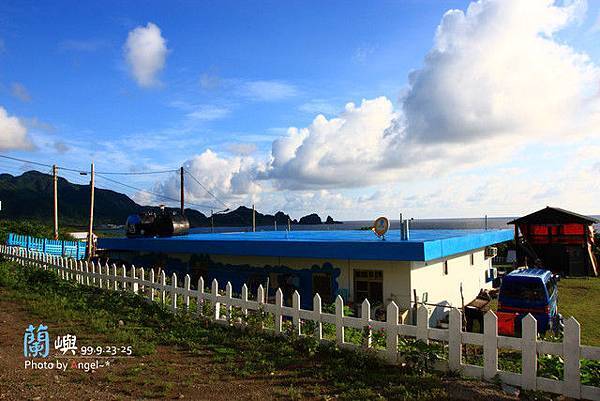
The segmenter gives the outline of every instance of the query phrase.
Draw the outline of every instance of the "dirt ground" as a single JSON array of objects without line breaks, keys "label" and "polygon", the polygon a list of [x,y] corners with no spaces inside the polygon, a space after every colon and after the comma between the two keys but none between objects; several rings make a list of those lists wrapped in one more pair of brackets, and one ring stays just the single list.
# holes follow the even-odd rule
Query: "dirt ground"
[{"label": "dirt ground", "polygon": [[[336,398],[329,384],[316,382],[314,378],[291,371],[277,372],[273,375],[242,378],[224,375],[208,352],[191,353],[174,347],[159,347],[154,354],[139,357],[100,359],[104,363],[109,360],[110,365],[90,372],[69,368],[65,371],[24,369],[25,359],[23,355],[23,334],[27,326],[38,321],[24,306],[14,301],[6,300],[0,288],[0,400],[127,400],[150,399],[229,400],[288,400],[292,399],[325,400]],[[447,386],[452,399],[471,400],[515,400],[493,386],[474,381],[449,380]],[[100,342],[110,343],[110,339],[97,338]],[[68,360],[86,361],[77,356]],[[50,327],[51,341],[58,332],[54,333]]]}]

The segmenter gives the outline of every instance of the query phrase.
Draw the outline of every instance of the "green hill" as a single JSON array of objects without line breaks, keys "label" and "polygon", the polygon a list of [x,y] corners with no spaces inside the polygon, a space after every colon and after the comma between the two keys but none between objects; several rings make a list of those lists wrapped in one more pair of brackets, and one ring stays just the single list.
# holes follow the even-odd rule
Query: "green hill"
[{"label": "green hill", "polygon": [[[19,176],[13,176],[9,174],[0,174],[0,199],[2,203],[0,218],[7,220],[29,220],[52,224],[53,201],[52,176],[38,171],[28,171]],[[59,226],[86,226],[89,216],[89,204],[90,186],[71,183],[65,179],[59,177],[58,182]],[[111,190],[95,188],[95,202],[94,221],[96,226],[112,224],[123,225],[128,215],[138,213],[152,207],[139,205],[126,195]],[[252,209],[241,206],[234,210],[214,216],[215,226],[252,226]],[[275,219],[281,228],[286,226],[290,217],[281,211],[273,215],[256,212],[256,226],[266,226],[273,225]],[[199,211],[192,209],[186,209],[186,214],[192,227],[205,227],[210,226],[210,218]],[[307,224],[317,219],[308,219],[302,218],[299,222],[292,220],[292,224]]]}]

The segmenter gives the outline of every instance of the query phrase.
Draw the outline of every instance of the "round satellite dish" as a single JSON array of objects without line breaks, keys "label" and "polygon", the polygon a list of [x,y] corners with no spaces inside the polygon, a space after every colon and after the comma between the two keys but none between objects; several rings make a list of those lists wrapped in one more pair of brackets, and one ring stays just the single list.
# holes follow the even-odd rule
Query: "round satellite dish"
[{"label": "round satellite dish", "polygon": [[379,237],[383,238],[383,237],[387,232],[389,228],[389,220],[385,217],[378,217],[374,222],[373,228],[373,232]]}]

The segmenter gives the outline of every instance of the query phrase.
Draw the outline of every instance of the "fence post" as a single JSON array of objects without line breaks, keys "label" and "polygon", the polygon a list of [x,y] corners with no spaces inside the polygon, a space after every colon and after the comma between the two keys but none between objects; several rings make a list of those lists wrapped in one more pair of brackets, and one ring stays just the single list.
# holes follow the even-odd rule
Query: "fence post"
[{"label": "fence post", "polygon": [[90,280],[89,269],[89,265],[88,261],[85,261],[83,262],[84,266],[85,276],[85,280],[86,286],[90,286]]},{"label": "fence post", "polygon": [[301,335],[301,331],[300,310],[300,294],[295,290],[292,296],[292,301],[293,313],[292,320],[293,318],[294,332],[296,334]]},{"label": "fence post", "polygon": [[165,305],[166,301],[166,276],[164,270],[161,269],[160,276],[160,301],[162,305]]},{"label": "fence post", "polygon": [[226,302],[225,300],[226,306],[226,319],[229,323],[230,322],[232,317],[232,308],[231,304],[232,294],[232,286],[230,282],[228,281],[226,285],[225,294]]},{"label": "fence post", "polygon": [[150,300],[153,301],[155,300],[155,287],[154,289],[155,281],[155,275],[154,268],[151,268],[150,271],[150,280],[149,278],[150,283],[151,283],[149,287],[150,289]]},{"label": "fence post", "polygon": [[[113,263],[112,266],[112,275],[109,276],[112,277],[112,284],[110,281],[108,284],[110,289],[111,284],[114,291],[118,291],[119,287],[118,276],[117,267],[115,263]],[[107,268],[107,273],[109,273],[108,270]],[[108,267],[108,264],[105,266]],[[100,268],[101,264],[99,264]],[[101,267],[100,270],[101,272]]]},{"label": "fence post", "polygon": [[363,333],[364,337],[363,342],[363,348],[370,348],[372,345],[372,330],[370,326],[371,320],[371,315],[370,302],[365,298],[361,306],[361,318],[363,322]]},{"label": "fence post", "polygon": [[197,314],[198,316],[203,315],[203,309],[205,294],[204,281],[203,277],[199,277],[197,285]]},{"label": "fence post", "polygon": [[45,255],[46,252],[46,249],[47,241],[44,237],[43,242],[42,251]]},{"label": "fence post", "polygon": [[131,273],[131,277],[132,281],[131,287],[134,294],[138,294],[138,290],[139,288],[136,275],[136,269],[133,263],[130,269]]},{"label": "fence post", "polygon": [[140,283],[141,281],[140,289],[142,296],[146,297],[145,296],[145,287],[146,289],[145,282],[145,270],[142,266],[142,268],[140,268]]},{"label": "fence post", "polygon": [[321,341],[323,337],[322,332],[322,324],[321,320],[322,310],[322,301],[320,296],[317,292],[313,298],[313,319],[316,324],[314,334],[315,338],[319,341]]},{"label": "fence post", "polygon": [[220,319],[220,302],[218,302],[218,281],[215,279],[213,279],[212,284],[211,293],[212,291],[213,311],[213,319],[216,321]]},{"label": "fence post", "polygon": [[191,281],[189,274],[186,274],[184,278],[184,294],[183,298],[185,310],[189,312],[190,302],[190,298],[189,294],[190,290],[190,279]]},{"label": "fence post", "polygon": [[121,290],[123,291],[127,291],[127,270],[125,265],[123,263],[121,268],[122,270],[122,281]]},{"label": "fence post", "polygon": [[83,264],[81,261],[75,260],[74,263],[77,269],[78,275],[78,284],[84,285]]},{"label": "fence post", "polygon": [[246,284],[244,283],[241,289],[241,294],[242,304],[244,305],[241,310],[244,317],[247,317],[248,313],[248,309],[245,307],[248,301],[248,288]]},{"label": "fence post", "polygon": [[399,309],[397,305],[393,300],[387,305],[386,322],[386,346],[387,358],[388,362],[392,363],[396,363],[398,354],[398,337]]},{"label": "fence post", "polygon": [[522,388],[526,390],[535,390],[537,385],[537,323],[535,318],[530,313],[522,319],[522,339],[521,343],[522,359]]},{"label": "fence post", "polygon": [[498,372],[498,345],[497,322],[497,317],[494,312],[490,310],[484,315],[483,340],[484,374],[483,372],[484,379],[491,380]]},{"label": "fence post", "polygon": [[344,311],[344,302],[342,296],[338,295],[335,301],[335,314],[336,336],[336,342],[339,344],[343,344],[345,340],[344,336],[345,332],[343,323]]},{"label": "fence post", "polygon": [[417,310],[417,322],[416,339],[428,344],[429,316],[429,310],[425,305],[421,305]]},{"label": "fence post", "polygon": [[257,291],[257,301],[259,304],[263,304],[265,301],[265,296],[264,289],[262,285],[263,284],[259,284]]},{"label": "fence post", "polygon": [[278,288],[276,294],[275,307],[274,311],[275,325],[275,333],[279,335],[282,331],[282,314],[283,298],[283,294],[280,288]]},{"label": "fence post", "polygon": [[449,320],[448,343],[449,350],[448,359],[449,369],[452,371],[458,371],[461,369],[462,361],[462,314],[458,309],[452,308],[449,313]]},{"label": "fence post", "polygon": [[178,296],[177,291],[177,276],[175,272],[173,272],[172,275],[172,281],[171,285],[172,289],[171,290],[172,310],[175,312],[177,308],[177,300]]},{"label": "fence post", "polygon": [[[101,262],[99,260],[95,263],[96,262],[92,261],[92,270],[94,274],[92,280],[94,287],[97,283],[99,288],[103,288],[103,281],[102,277],[103,271]],[[109,272],[109,267],[107,263],[106,266],[106,271],[107,277],[110,273]],[[97,262],[98,269],[97,273],[95,267],[95,266]],[[98,275],[98,277],[96,277],[96,272]],[[108,278],[107,280],[107,285],[108,283]],[[106,286],[110,289],[108,285]]]},{"label": "fence post", "polygon": [[570,317],[565,323],[563,341],[564,373],[563,395],[577,399],[581,398],[580,369],[580,325],[574,317]]}]

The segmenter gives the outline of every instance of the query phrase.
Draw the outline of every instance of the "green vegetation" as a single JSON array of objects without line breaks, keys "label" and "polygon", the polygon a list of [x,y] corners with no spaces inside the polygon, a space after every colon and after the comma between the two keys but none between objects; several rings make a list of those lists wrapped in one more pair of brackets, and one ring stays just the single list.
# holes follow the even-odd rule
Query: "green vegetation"
[{"label": "green vegetation", "polygon": [[[131,345],[136,355],[153,354],[159,345],[176,345],[195,355],[210,355],[221,373],[250,380],[254,377],[292,371],[306,380],[328,384],[309,387],[290,387],[285,396],[295,399],[326,394],[349,400],[408,399],[431,399],[448,397],[448,382],[457,379],[451,375],[444,375],[431,370],[435,362],[446,357],[447,351],[443,343],[426,344],[412,339],[400,339],[399,348],[405,364],[391,369],[371,352],[355,352],[342,350],[333,344],[320,344],[311,337],[298,337],[289,321],[284,321],[284,336],[274,337],[260,330],[261,327],[272,327],[272,317],[262,312],[251,314],[247,317],[234,308],[230,322],[245,321],[248,327],[244,330],[212,324],[209,320],[182,312],[174,316],[167,308],[130,293],[114,292],[63,281],[55,273],[22,267],[5,261],[0,263],[0,284],[8,298],[24,304],[29,311],[53,328],[77,332],[81,342],[101,336],[109,339],[113,345]],[[561,280],[563,302],[571,296],[574,301],[578,296],[574,291],[600,291],[599,280]],[[542,355],[539,361],[539,376],[559,379],[562,377],[562,358]],[[582,383],[600,386],[600,362],[582,361]],[[520,352],[501,351],[499,363],[502,370],[520,372],[521,366]],[[362,330],[346,329],[346,340],[356,344],[364,343],[369,327]],[[470,346],[465,351],[466,362],[482,365],[481,347]],[[377,331],[371,335],[375,349],[385,346],[385,334]],[[326,338],[334,337],[336,332],[324,324],[323,331]],[[313,331],[308,321],[303,328],[303,332]],[[212,306],[206,302],[203,307],[207,314]],[[164,388],[157,392],[167,394],[171,388]],[[598,299],[596,293],[588,297]],[[589,325],[581,320],[583,327]]]},{"label": "green vegetation", "polygon": [[559,283],[559,290],[558,294],[559,306],[559,312],[566,318],[573,316],[577,319],[581,326],[582,338],[582,344],[596,346],[600,346],[600,314],[598,307],[600,300],[600,278],[563,278]]},{"label": "green vegetation", "polygon": [[[29,311],[53,328],[77,333],[82,343],[101,334],[110,339],[113,344],[132,345],[136,355],[153,353],[158,345],[175,345],[186,349],[193,354],[202,355],[208,351],[223,373],[249,378],[291,370],[309,380],[327,384],[327,388],[316,386],[289,390],[290,394],[302,391],[304,396],[312,397],[332,393],[342,400],[379,400],[384,399],[407,400],[431,400],[448,398],[446,381],[454,379],[429,371],[426,358],[409,359],[405,366],[389,369],[383,361],[371,354],[340,350],[335,345],[318,343],[312,338],[293,335],[274,337],[252,328],[263,323],[263,319],[250,319],[247,331],[212,324],[207,320],[184,313],[174,315],[159,304],[145,301],[142,297],[127,293],[120,293],[83,286],[61,280],[54,273],[26,268],[7,262],[0,262],[0,285],[10,299],[24,303]],[[413,355],[423,344],[403,343],[403,347]]]},{"label": "green vegetation", "polygon": [[[9,233],[13,233],[17,234],[26,235],[43,238],[53,238],[53,228],[49,225],[35,221],[19,220],[4,220],[0,220],[0,243],[6,243]],[[59,239],[64,240],[73,240],[73,238],[66,232],[64,228],[60,228],[59,231]]]}]

